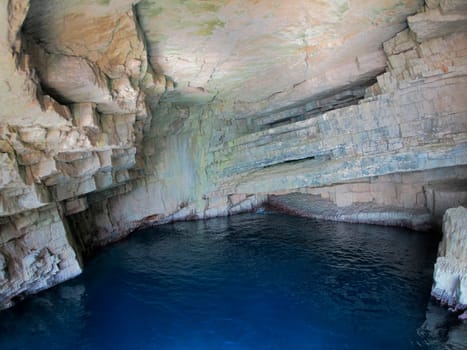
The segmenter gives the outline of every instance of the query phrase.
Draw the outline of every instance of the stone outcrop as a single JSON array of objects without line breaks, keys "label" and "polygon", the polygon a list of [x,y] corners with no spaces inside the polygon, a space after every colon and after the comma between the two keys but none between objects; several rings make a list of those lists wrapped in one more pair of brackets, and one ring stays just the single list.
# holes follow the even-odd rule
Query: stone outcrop
[{"label": "stone outcrop", "polygon": [[[287,195],[288,206],[295,206],[293,198],[301,198],[302,213],[316,216],[318,208],[333,209],[335,213],[321,217],[364,221],[355,210],[377,223],[395,223],[422,228],[436,220],[447,207],[465,203],[467,168],[467,56],[466,9],[462,1],[361,1],[356,4],[346,0],[320,1],[296,0],[272,5],[270,1],[128,0],[66,2],[59,0],[0,0],[0,73],[0,269],[0,306],[10,305],[15,296],[48,287],[80,272],[80,257],[96,247],[120,239],[138,227],[177,220],[209,218],[251,210],[267,202],[269,197]],[[53,232],[44,227],[53,222]]]},{"label": "stone outcrop", "polygon": [[320,196],[316,195],[299,193],[292,193],[278,196],[274,195],[269,196],[268,203],[273,209],[295,215],[325,220],[339,221],[353,223],[360,223],[407,227],[416,230],[425,230],[430,228],[431,216],[425,209],[410,209],[386,205],[384,206],[378,205],[373,202],[357,202],[344,207],[340,207],[335,203],[328,199],[324,199]]},{"label": "stone outcrop", "polygon": [[80,258],[75,250],[71,239],[68,235],[57,207],[52,205],[44,207],[37,211],[14,215],[6,219],[0,217],[0,293],[1,307],[10,306],[13,298],[17,300],[22,296],[36,292],[76,276],[81,273],[81,267]]},{"label": "stone outcrop", "polygon": [[412,17],[408,17],[408,22],[411,29],[415,35],[417,41],[422,42],[434,38],[448,35],[454,32],[467,32],[467,6],[463,0],[444,0],[442,1],[426,1],[427,6],[424,12]]},{"label": "stone outcrop", "polygon": [[467,309],[467,209],[462,207],[447,209],[443,219],[443,237],[439,247],[437,260],[435,265],[434,276],[434,282],[431,293],[437,299],[455,309]]}]

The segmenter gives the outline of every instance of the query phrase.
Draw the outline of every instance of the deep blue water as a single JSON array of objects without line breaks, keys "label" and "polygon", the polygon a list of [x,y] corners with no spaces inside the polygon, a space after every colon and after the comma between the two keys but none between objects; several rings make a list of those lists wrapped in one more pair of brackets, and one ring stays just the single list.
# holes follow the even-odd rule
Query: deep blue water
[{"label": "deep blue water", "polygon": [[0,349],[339,349],[462,349],[467,336],[466,325],[458,322],[443,309],[430,302],[429,293],[438,240],[430,234],[394,228],[326,222],[274,214],[249,214],[207,221],[170,224],[137,232],[127,239],[103,250],[87,264],[83,274],[78,278],[32,297],[13,308],[0,313]]}]

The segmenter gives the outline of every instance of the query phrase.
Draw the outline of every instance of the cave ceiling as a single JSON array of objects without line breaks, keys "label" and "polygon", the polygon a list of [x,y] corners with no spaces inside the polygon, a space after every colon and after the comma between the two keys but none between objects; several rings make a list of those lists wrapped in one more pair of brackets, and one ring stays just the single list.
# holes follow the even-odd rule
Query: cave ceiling
[{"label": "cave ceiling", "polygon": [[[406,27],[406,18],[417,10],[423,2],[419,0],[387,0],[381,1],[359,0],[297,0],[289,1],[267,0],[110,0],[92,1],[32,0],[23,31],[51,53],[82,57],[92,62],[97,62],[107,75],[118,74],[119,54],[128,52],[127,45],[132,47],[135,27],[129,24],[126,17],[136,18],[138,35],[146,45],[148,62],[155,72],[164,75],[174,83],[174,89],[166,94],[164,98],[177,102],[193,103],[219,101],[229,101],[235,105],[238,111],[246,114],[274,109],[322,96],[338,93],[352,86],[364,85],[385,69],[386,62],[382,50],[382,43]],[[136,59],[140,59],[141,47],[134,47]]]},{"label": "cave ceiling", "polygon": [[380,69],[384,62],[376,53],[382,47],[382,43],[404,28],[406,16],[416,11],[422,1],[406,1],[388,0],[384,1],[310,0],[281,1],[275,0],[226,0],[222,1],[144,0],[137,5],[140,22],[149,44],[149,59],[154,68],[173,78],[180,89],[193,88],[241,102],[288,99],[293,95],[304,96],[345,84],[374,69]]}]

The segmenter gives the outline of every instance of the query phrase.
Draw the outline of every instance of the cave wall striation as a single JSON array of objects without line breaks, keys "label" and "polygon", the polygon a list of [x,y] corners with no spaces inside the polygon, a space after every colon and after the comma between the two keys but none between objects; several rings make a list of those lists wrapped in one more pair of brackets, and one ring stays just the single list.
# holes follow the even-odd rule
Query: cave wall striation
[{"label": "cave wall striation", "polygon": [[0,0],[0,76],[0,308],[12,305],[15,300],[80,274],[83,258],[99,246],[121,239],[136,228],[169,221],[218,217],[252,210],[267,202],[293,213],[335,220],[399,225],[422,229],[440,220],[447,207],[467,203],[467,8],[462,0],[387,2],[380,4],[365,0],[356,5],[344,0],[318,1],[312,6],[305,0],[271,4],[267,1],[161,1],[141,0],[82,1]]}]

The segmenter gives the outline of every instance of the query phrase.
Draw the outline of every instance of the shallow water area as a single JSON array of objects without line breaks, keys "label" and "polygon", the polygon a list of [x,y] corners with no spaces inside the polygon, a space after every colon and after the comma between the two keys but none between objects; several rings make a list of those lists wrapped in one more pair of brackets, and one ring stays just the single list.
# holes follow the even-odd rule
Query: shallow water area
[{"label": "shallow water area", "polygon": [[463,349],[467,341],[467,326],[429,300],[433,268],[439,236],[395,228],[337,223],[267,213],[242,215],[205,221],[177,223],[141,230],[125,240],[106,248],[88,263],[82,276],[32,297],[11,309],[0,312],[0,349],[421,349]]}]

